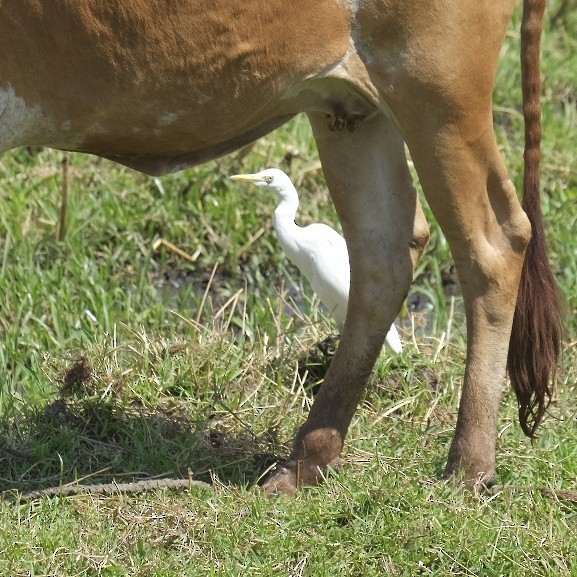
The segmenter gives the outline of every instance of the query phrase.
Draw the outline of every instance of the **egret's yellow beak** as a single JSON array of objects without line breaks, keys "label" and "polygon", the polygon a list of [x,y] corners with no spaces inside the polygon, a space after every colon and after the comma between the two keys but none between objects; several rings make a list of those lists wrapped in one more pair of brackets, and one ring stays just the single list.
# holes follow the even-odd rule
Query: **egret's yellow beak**
[{"label": "egret's yellow beak", "polygon": [[245,182],[250,182],[254,184],[260,183],[262,179],[258,175],[254,174],[241,174],[237,175],[233,175],[229,177],[233,180]]}]

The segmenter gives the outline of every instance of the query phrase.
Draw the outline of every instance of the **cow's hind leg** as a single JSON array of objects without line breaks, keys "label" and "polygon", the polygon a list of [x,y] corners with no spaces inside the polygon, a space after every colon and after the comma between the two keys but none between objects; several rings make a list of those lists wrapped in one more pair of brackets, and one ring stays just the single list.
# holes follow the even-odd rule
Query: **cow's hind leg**
[{"label": "cow's hind leg", "polygon": [[[392,105],[399,120],[427,199],[450,245],[462,288],[467,320],[467,360],[461,401],[455,435],[449,454],[447,473],[452,475],[458,472],[470,480],[491,484],[495,475],[495,452],[498,412],[503,390],[511,328],[525,251],[531,235],[531,226],[521,207],[498,150],[492,125],[490,81],[486,83],[487,89],[468,96],[466,91],[454,93],[450,99],[450,86],[442,92],[418,83],[404,86],[403,105]],[[407,107],[406,102],[416,102],[427,97],[431,107]]]},{"label": "cow's hind leg", "polygon": [[530,224],[518,201],[515,190],[500,159],[492,133],[487,126],[485,142],[465,143],[454,133],[455,144],[442,160],[437,157],[436,178],[420,164],[422,158],[417,162],[426,172],[423,186],[431,192],[428,197],[451,246],[462,289],[467,319],[467,362],[456,430],[449,454],[447,469],[448,476],[457,473],[474,482],[491,485],[495,477],[495,451],[499,405],[502,397],[512,322],[525,250],[531,235]]},{"label": "cow's hind leg", "polygon": [[306,422],[297,434],[292,453],[284,467],[270,477],[264,486],[267,491],[295,492],[301,484],[316,484],[321,480],[327,467],[335,464],[339,457],[348,428],[389,328],[400,309],[411,282],[414,265],[428,241],[429,231],[412,183],[406,160],[403,141],[394,125],[379,112],[352,131],[331,131],[324,115],[310,115],[327,183],[341,221],[348,246],[351,269],[351,287],[347,318],[339,347]]}]

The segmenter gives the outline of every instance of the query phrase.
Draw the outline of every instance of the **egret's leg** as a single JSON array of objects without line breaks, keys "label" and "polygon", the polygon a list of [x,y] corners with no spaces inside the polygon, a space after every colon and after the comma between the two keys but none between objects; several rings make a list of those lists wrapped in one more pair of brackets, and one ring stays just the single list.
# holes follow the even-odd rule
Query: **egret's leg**
[{"label": "egret's leg", "polygon": [[429,231],[408,170],[403,141],[394,125],[383,115],[379,113],[363,121],[354,132],[330,130],[324,115],[310,115],[327,183],[342,224],[348,247],[351,267],[351,286],[347,317],[340,344],[319,393],[316,397],[307,420],[298,433],[288,462],[265,483],[265,489],[271,491],[294,492],[301,483],[318,484],[327,467],[338,460],[348,428],[389,328],[400,309],[410,286],[414,265],[428,241]]}]

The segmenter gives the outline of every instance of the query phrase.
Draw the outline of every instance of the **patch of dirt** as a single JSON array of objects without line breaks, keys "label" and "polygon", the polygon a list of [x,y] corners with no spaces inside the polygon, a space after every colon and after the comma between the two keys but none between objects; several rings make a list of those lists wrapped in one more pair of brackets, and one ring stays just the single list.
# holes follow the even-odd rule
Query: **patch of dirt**
[{"label": "patch of dirt", "polygon": [[69,366],[64,369],[61,374],[59,379],[62,384],[59,391],[62,398],[78,395],[84,395],[89,389],[93,382],[94,375],[92,366],[87,356],[81,355]]}]

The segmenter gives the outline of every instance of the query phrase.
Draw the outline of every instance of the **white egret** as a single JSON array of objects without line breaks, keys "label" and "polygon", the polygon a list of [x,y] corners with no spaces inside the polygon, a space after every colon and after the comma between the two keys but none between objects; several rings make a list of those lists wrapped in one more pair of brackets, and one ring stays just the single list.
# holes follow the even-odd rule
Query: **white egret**
[{"label": "white egret", "polygon": [[[274,226],[281,247],[287,256],[308,280],[313,290],[333,317],[341,330],[344,324],[347,310],[350,282],[350,269],[348,252],[345,240],[340,234],[325,224],[315,223],[302,228],[294,222],[299,203],[298,194],[289,177],[280,169],[267,169],[255,174],[243,174],[231,176],[233,180],[249,182],[258,186],[274,190],[281,199],[274,213]],[[398,353],[402,351],[402,344],[394,323],[390,328],[386,337],[386,342],[391,349]]]}]

